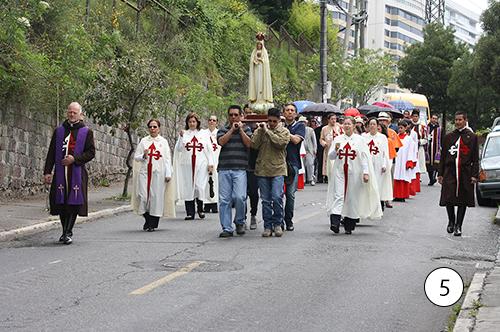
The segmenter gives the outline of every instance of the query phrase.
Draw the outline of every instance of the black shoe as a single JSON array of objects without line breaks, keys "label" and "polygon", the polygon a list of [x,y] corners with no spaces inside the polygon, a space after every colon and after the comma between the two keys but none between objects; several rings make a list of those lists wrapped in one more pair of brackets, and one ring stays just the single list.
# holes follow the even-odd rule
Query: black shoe
[{"label": "black shoe", "polygon": [[292,225],[288,225],[290,226],[286,226],[286,230],[289,231],[294,231],[294,226]]},{"label": "black shoe", "polygon": [[245,224],[237,224],[236,227],[236,233],[239,235],[244,235],[245,233]]},{"label": "black shoe", "polygon": [[345,234],[350,235],[353,233],[349,230],[345,230]]},{"label": "black shoe", "polygon": [[437,181],[432,181],[428,183],[428,186],[433,186],[436,182]]},{"label": "black shoe", "polygon": [[68,245],[72,243],[72,241],[71,237],[70,237],[66,235],[65,237],[64,235],[63,242],[64,244]]},{"label": "black shoe", "polygon": [[147,232],[153,232],[155,229],[151,227],[150,226],[147,230]]},{"label": "black shoe", "polygon": [[462,235],[461,228],[462,227],[457,227],[459,226],[455,227],[454,232],[454,236],[460,236]]},{"label": "black shoe", "polygon": [[210,212],[214,213],[218,213],[218,209],[212,209],[212,211]]},{"label": "black shoe", "polygon": [[68,231],[67,234],[68,237],[72,237],[73,235],[72,231]]},{"label": "black shoe", "polygon": [[224,231],[219,234],[219,238],[224,238],[233,237],[233,232]]},{"label": "black shoe", "polygon": [[450,234],[454,232],[454,225],[450,223],[449,223],[447,227],[447,233],[448,233]]},{"label": "black shoe", "polygon": [[[200,219],[204,219],[205,218],[205,214],[202,212],[198,212],[199,217]],[[194,215],[193,218],[194,220]]]},{"label": "black shoe", "polygon": [[190,216],[189,215],[185,217],[184,220],[194,220],[194,215]]},{"label": "black shoe", "polygon": [[337,234],[338,232],[339,234],[339,226],[331,224],[330,226],[330,230]]},{"label": "black shoe", "polygon": [[61,235],[60,239],[59,237],[59,242],[64,242],[65,235],[63,233],[63,235]]}]

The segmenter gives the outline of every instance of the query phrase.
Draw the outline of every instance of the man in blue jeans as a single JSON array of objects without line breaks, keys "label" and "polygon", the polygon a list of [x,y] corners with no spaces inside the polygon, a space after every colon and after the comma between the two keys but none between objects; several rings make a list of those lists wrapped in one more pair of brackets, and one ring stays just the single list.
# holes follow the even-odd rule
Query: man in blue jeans
[{"label": "man in blue jeans", "polygon": [[251,148],[258,150],[258,154],[255,169],[255,175],[257,176],[262,204],[262,214],[264,222],[264,228],[263,237],[270,237],[274,231],[275,237],[281,237],[283,233],[281,226],[283,222],[283,191],[284,177],[287,173],[286,160],[286,147],[290,139],[289,131],[281,124],[280,117],[280,110],[276,108],[271,108],[268,112],[268,118],[267,123],[259,123],[259,128],[253,133]]},{"label": "man in blue jeans", "polygon": [[298,176],[298,172],[301,167],[300,147],[305,136],[305,123],[296,121],[297,113],[297,109],[293,103],[289,103],[284,106],[283,110],[283,114],[285,118],[285,127],[290,131],[290,141],[286,148],[286,161],[293,168],[293,173],[287,176],[285,197],[286,197],[284,216],[284,220],[287,231],[294,231],[293,218],[294,212],[295,194],[297,190]]},{"label": "man in blue jeans", "polygon": [[238,105],[231,105],[228,109],[228,125],[218,131],[217,136],[217,140],[221,148],[219,157],[218,170],[219,196],[219,215],[222,231],[218,236],[222,238],[233,237],[232,214],[232,204],[236,209],[235,216],[236,232],[239,236],[245,234],[246,205],[247,189],[247,175],[249,148],[251,144],[251,130],[241,122],[242,116],[242,108]]}]

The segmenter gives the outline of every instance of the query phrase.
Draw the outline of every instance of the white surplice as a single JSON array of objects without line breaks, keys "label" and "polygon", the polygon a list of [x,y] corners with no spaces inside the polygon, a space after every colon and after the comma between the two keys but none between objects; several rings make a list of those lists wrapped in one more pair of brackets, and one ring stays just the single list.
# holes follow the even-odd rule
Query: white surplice
[{"label": "white surplice", "polygon": [[[167,184],[165,178],[172,178],[171,152],[167,140],[161,136],[154,137],[146,136],[138,143],[134,157],[133,170],[132,193],[131,198],[133,209],[137,214],[141,215],[148,211],[151,216],[156,216],[175,217],[175,203],[174,182],[172,179]],[[144,150],[149,150],[148,155],[144,159]]]},{"label": "white surplice", "polygon": [[213,187],[213,191],[214,197],[210,197],[210,187],[208,183],[207,183],[204,203],[210,204],[211,203],[218,203],[218,173],[217,171],[218,163],[221,147],[217,142],[217,134],[218,130],[217,128],[212,131],[208,129],[203,130],[209,137],[212,149],[214,162],[214,170],[212,173]]},{"label": "white surplice", "polygon": [[[331,172],[331,177],[328,182],[327,203],[326,201],[328,214],[335,214],[354,219],[363,218],[378,219],[382,217],[382,213],[377,183],[367,146],[363,138],[357,134],[352,134],[350,137],[345,134],[341,134],[334,139],[329,150],[328,157],[332,161]],[[366,183],[363,182],[363,174],[369,174],[369,181]],[[335,146],[339,143],[339,150],[335,152]]]},{"label": "white surplice", "polygon": [[407,169],[407,161],[417,162],[416,145],[414,139],[410,135],[406,134],[404,138],[400,138],[403,144],[403,146],[399,148],[395,161],[394,168],[394,180],[400,180],[408,182],[411,182],[415,175],[415,171],[411,169]]},{"label": "white surplice", "polygon": [[206,188],[208,184],[208,165],[214,165],[213,151],[209,136],[206,131],[192,130],[185,130],[182,137],[179,137],[174,150],[174,175],[176,179],[176,197],[178,201],[190,201],[197,198],[203,201],[206,199]]},{"label": "white surplice", "polygon": [[369,133],[363,133],[363,137],[368,147],[368,149],[371,155],[371,159],[377,181],[381,201],[393,200],[393,196],[391,172],[391,160],[389,159],[388,146],[388,140],[386,136],[377,132],[374,136]]}]

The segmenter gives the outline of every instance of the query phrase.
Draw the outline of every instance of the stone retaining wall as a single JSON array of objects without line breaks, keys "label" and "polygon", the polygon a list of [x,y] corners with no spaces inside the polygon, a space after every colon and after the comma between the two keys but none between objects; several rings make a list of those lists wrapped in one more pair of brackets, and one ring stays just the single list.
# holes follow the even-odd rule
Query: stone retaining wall
[{"label": "stone retaining wall", "polygon": [[[56,125],[55,117],[45,115],[27,111],[15,106],[0,105],[0,198],[11,198],[39,193],[45,189],[42,179],[45,160],[53,131]],[[98,126],[87,121],[88,126],[93,130],[96,148],[96,158],[87,165],[91,183],[98,184],[103,178],[112,181],[123,181],[126,169],[125,161],[128,151],[128,142],[126,134],[119,130],[115,135],[111,135],[111,128],[106,126]]]}]

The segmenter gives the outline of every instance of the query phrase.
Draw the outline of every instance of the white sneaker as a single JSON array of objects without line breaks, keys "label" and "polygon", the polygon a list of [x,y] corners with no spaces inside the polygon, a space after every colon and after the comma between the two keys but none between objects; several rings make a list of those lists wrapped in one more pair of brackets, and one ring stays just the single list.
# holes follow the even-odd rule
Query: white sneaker
[{"label": "white sneaker", "polygon": [[314,180],[313,179],[310,183],[311,186],[315,186],[315,184],[316,184]]}]

